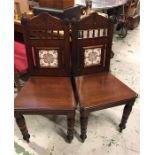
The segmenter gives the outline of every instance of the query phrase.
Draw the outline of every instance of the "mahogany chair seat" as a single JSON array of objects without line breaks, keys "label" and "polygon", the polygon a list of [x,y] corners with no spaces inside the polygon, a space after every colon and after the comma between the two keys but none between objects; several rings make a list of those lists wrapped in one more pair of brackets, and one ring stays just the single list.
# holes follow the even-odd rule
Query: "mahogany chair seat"
[{"label": "mahogany chair seat", "polygon": [[100,73],[96,73],[87,75],[79,76],[75,78],[76,91],[78,98],[78,99],[80,106],[80,111],[81,135],[81,139],[83,143],[87,137],[86,133],[89,114],[90,112],[104,109],[125,104],[121,122],[119,126],[120,128],[119,130],[121,133],[124,128],[125,130],[127,120],[132,109],[132,107],[136,98],[137,98],[137,94],[126,85],[110,73],[108,72],[104,72]]},{"label": "mahogany chair seat", "polygon": [[63,114],[64,113],[70,110],[75,110],[75,106],[74,95],[72,90],[72,86],[69,78],[67,77],[31,77],[26,83],[19,93],[17,97],[15,99],[15,111],[23,111],[23,113],[30,113],[32,114],[38,112],[43,113],[43,112],[47,113],[47,112],[51,113],[56,111]]},{"label": "mahogany chair seat", "polygon": [[81,76],[75,78],[77,89],[78,94],[80,102],[80,107],[84,109],[86,109],[92,111],[97,109],[101,109],[110,107],[120,105],[129,100],[133,99],[137,97],[137,94],[127,86],[110,73],[108,72],[105,72],[101,73],[97,73]]}]

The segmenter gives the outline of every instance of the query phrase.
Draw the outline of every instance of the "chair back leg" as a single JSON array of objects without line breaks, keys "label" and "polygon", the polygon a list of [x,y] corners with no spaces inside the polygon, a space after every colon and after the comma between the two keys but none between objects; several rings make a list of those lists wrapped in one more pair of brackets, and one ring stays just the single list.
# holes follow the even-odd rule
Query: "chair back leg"
[{"label": "chair back leg", "polygon": [[23,139],[29,143],[29,140],[30,136],[27,129],[25,119],[23,115],[21,114],[15,114],[15,118],[18,126],[23,136]]}]

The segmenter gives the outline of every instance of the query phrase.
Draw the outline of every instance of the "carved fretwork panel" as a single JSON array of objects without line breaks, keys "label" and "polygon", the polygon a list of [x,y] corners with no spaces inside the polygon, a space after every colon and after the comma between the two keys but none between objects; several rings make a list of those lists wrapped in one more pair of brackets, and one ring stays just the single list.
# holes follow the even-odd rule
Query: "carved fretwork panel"
[{"label": "carved fretwork panel", "polygon": [[30,33],[30,39],[34,40],[37,39],[64,39],[64,31],[62,30],[31,30]]}]

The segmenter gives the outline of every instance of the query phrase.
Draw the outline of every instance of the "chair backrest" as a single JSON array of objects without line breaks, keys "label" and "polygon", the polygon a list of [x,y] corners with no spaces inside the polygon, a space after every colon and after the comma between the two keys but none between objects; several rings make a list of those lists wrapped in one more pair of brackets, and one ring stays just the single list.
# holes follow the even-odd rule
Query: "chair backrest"
[{"label": "chair backrest", "polygon": [[67,21],[61,20],[48,14],[49,13],[41,13],[41,14],[30,19],[25,17],[22,18],[22,23],[24,31],[24,37],[26,49],[28,64],[29,71],[32,76],[45,76],[43,75],[52,76],[68,76],[70,73],[70,52],[69,31],[69,24]]},{"label": "chair backrest", "polygon": [[114,25],[111,20],[97,13],[93,13],[83,18],[79,21],[74,21],[72,24],[72,63],[73,67],[72,70],[74,75],[80,75],[98,72],[105,71],[109,71],[111,52],[113,33],[113,29]]}]

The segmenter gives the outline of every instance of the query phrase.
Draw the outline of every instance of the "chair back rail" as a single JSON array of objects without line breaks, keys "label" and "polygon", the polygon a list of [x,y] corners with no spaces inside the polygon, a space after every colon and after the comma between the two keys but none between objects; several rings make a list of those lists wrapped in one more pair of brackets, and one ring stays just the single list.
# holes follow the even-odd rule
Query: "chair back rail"
[{"label": "chair back rail", "polygon": [[93,13],[83,18],[79,21],[73,21],[72,24],[72,60],[73,64],[72,70],[74,75],[80,75],[98,72],[105,71],[109,71],[110,62],[111,52],[113,33],[113,29],[114,25],[111,20],[102,16],[97,13]]},{"label": "chair back rail", "polygon": [[69,31],[69,24],[68,22],[52,16],[47,13],[42,13],[39,15],[31,18],[31,19],[24,17],[22,19],[22,24],[24,28],[24,37],[27,54],[28,65],[29,67],[29,71],[32,76],[40,76],[38,75],[45,76],[43,75],[52,76],[66,76],[70,75],[70,58]]}]

